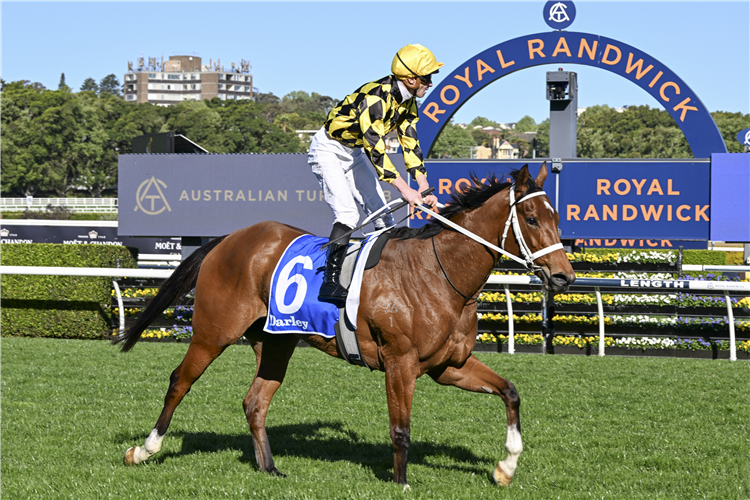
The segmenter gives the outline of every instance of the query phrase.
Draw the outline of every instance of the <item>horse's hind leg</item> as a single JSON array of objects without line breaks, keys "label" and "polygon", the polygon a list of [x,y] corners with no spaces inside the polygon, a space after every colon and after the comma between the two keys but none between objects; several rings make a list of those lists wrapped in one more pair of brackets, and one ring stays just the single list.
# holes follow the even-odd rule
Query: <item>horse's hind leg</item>
[{"label": "horse's hind leg", "polygon": [[253,345],[257,361],[256,373],[252,384],[242,403],[250,429],[257,462],[261,472],[266,472],[276,475],[285,476],[275,467],[265,425],[268,409],[272,398],[284,380],[289,361],[298,342],[297,336],[291,335],[277,335],[263,334],[263,341]]},{"label": "horse's hind leg", "polygon": [[125,465],[132,465],[141,463],[160,450],[162,441],[166,433],[175,410],[196,380],[200,377],[213,360],[217,358],[227,346],[223,346],[197,343],[193,340],[182,362],[171,374],[169,388],[166,395],[163,409],[155,427],[147,438],[143,447],[137,446],[127,450],[123,460]]},{"label": "horse's hind leg", "polygon": [[467,360],[461,368],[449,367],[440,367],[427,373],[438,383],[444,385],[452,385],[468,391],[498,395],[504,400],[506,407],[508,426],[507,436],[505,445],[507,453],[506,459],[499,462],[492,476],[495,483],[505,486],[510,485],[512,478],[515,473],[518,458],[523,449],[520,430],[520,398],[513,384],[498,375],[472,355]]}]

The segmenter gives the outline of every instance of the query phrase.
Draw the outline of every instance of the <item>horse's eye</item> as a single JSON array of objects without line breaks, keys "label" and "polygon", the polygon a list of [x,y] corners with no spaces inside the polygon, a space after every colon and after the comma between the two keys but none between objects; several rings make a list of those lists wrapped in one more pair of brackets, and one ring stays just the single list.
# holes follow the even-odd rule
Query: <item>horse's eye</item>
[{"label": "horse's eye", "polygon": [[527,224],[531,225],[532,226],[538,226],[538,222],[536,218],[534,217],[527,217],[526,220]]}]

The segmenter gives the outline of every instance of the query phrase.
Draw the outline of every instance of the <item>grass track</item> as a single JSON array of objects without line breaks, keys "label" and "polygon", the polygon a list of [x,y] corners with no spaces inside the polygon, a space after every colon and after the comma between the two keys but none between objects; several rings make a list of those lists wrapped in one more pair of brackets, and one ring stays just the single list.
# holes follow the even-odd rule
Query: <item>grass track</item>
[{"label": "grass track", "polygon": [[389,498],[450,499],[649,498],[750,498],[750,362],[679,359],[481,354],[477,357],[515,384],[520,392],[524,449],[512,487],[502,490],[489,483],[489,473],[504,454],[506,419],[501,399],[439,386],[427,378],[419,379],[414,403],[408,473],[410,492],[392,484],[392,455],[382,374],[349,365],[311,349],[297,349],[286,380],[273,401],[267,423],[277,467],[289,476],[283,480],[258,473],[241,403],[254,372],[255,359],[249,346],[230,347],[194,386],[177,411],[160,453],[143,465],[127,468],[120,462],[127,447],[143,443],[160,413],[170,373],[179,364],[188,346],[181,344],[140,343],[127,355],[101,341],[2,338],[1,480],[2,498],[144,498],[281,498],[288,499]]}]

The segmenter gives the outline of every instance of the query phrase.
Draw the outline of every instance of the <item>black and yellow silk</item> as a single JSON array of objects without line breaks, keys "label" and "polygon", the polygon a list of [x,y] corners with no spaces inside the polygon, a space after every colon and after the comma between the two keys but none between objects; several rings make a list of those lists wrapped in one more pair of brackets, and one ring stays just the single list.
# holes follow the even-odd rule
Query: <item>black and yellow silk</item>
[{"label": "black and yellow silk", "polygon": [[397,171],[386,152],[385,136],[396,128],[398,132],[398,139],[403,151],[406,168],[415,181],[418,175],[426,175],[422,153],[417,136],[416,125],[419,117],[415,98],[404,100],[395,77],[390,76],[366,84],[348,96],[331,111],[324,126],[330,137],[349,147],[363,147],[367,153],[376,169],[380,179],[390,183],[398,177]]}]

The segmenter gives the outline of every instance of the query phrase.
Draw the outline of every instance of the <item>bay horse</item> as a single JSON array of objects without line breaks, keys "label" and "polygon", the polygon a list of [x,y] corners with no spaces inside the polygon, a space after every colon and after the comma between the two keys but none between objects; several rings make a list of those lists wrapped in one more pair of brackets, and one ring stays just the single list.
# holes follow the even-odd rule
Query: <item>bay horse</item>
[{"label": "bay horse", "polygon": [[[491,477],[497,484],[508,486],[512,480],[522,448],[519,413],[520,398],[514,384],[502,378],[471,354],[476,342],[477,298],[499,257],[499,250],[523,257],[551,291],[564,291],[576,278],[560,242],[558,231],[559,216],[541,189],[548,173],[544,163],[536,179],[530,176],[527,165],[511,174],[514,182],[502,182],[492,175],[486,183],[472,175],[473,186],[452,194],[452,200],[440,215],[493,244],[481,244],[437,220],[417,229],[401,228],[391,230],[394,234],[383,250],[379,264],[364,273],[356,333],[366,366],[384,372],[394,458],[394,482],[406,485],[411,410],[417,377],[427,374],[439,384],[500,396],[505,404],[507,416],[506,458],[496,466]],[[184,359],[172,373],[163,409],[144,445],[128,449],[123,459],[126,466],[141,463],[159,451],[176,407],[213,360],[243,336],[250,341],[257,360],[256,374],[243,403],[260,472],[284,476],[275,467],[265,426],[266,416],[272,397],[282,384],[290,359],[299,340],[342,360],[335,338],[301,334],[268,334],[262,330],[268,310],[269,287],[275,267],[289,243],[305,231],[276,222],[262,222],[208,242],[185,260],[165,283],[133,325],[114,339],[125,352],[132,348],[148,325],[181,295],[195,289],[192,338]]]}]

